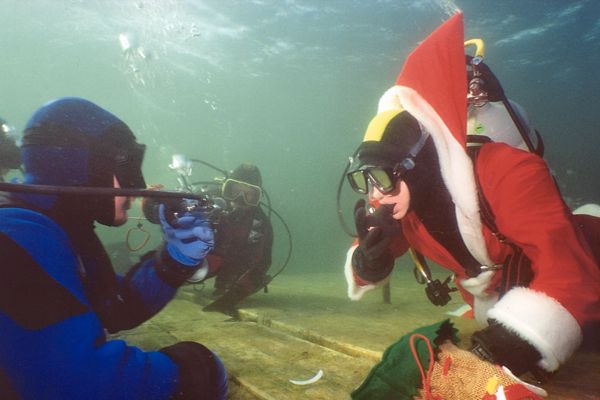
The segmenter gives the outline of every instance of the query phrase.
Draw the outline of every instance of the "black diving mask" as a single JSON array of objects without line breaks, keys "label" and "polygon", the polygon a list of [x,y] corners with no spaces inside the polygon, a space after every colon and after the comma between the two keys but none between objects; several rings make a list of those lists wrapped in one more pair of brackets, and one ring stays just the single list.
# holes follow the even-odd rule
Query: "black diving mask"
[{"label": "black diving mask", "polygon": [[[395,188],[397,181],[401,179],[407,172],[415,167],[414,159],[424,146],[429,136],[424,127],[419,124],[420,130],[420,134],[418,139],[407,152],[404,146],[400,146],[393,143],[389,143],[380,141],[364,141],[359,147],[354,156],[350,158],[352,164],[358,165],[354,168],[350,167],[350,171],[346,175],[349,182],[353,190],[360,194],[369,194],[369,183],[376,188],[383,194],[390,194]],[[398,154],[405,154],[405,157],[398,162]]]},{"label": "black diving mask", "polygon": [[369,194],[369,183],[383,194],[389,194],[394,191],[397,182],[402,179],[404,174],[415,166],[414,161],[410,158],[408,158],[392,167],[377,166],[371,165],[364,165],[354,170],[347,173],[347,178],[353,190],[360,194]]}]

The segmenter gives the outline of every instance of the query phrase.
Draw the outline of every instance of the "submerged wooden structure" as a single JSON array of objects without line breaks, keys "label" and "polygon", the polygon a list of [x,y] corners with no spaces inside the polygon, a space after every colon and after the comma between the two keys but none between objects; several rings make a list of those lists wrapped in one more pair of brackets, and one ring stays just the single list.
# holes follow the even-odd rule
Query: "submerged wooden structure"
[{"label": "submerged wooden structure", "polygon": [[[154,350],[178,341],[191,340],[202,343],[216,352],[223,360],[230,374],[230,399],[268,400],[315,399],[337,400],[350,398],[350,392],[361,383],[371,369],[379,360],[383,351],[400,337],[414,329],[449,317],[460,331],[463,348],[468,345],[470,335],[477,327],[474,321],[449,316],[445,313],[460,307],[462,303],[456,294],[450,304],[442,308],[431,305],[427,300],[421,286],[415,283],[410,271],[395,273],[391,286],[391,303],[383,303],[381,293],[374,293],[357,303],[346,299],[344,279],[341,273],[282,274],[269,287],[269,293],[258,293],[242,302],[239,312],[239,321],[223,314],[202,312],[202,307],[211,301],[212,281],[205,288],[188,286],[180,289],[178,297],[154,318],[136,329],[120,333],[118,337],[147,350]],[[542,385],[549,393],[549,399],[572,400],[600,399],[600,352],[596,351],[581,351],[547,383]],[[321,369],[324,375],[317,382],[302,386],[292,384],[289,380],[305,380],[314,376]]]}]

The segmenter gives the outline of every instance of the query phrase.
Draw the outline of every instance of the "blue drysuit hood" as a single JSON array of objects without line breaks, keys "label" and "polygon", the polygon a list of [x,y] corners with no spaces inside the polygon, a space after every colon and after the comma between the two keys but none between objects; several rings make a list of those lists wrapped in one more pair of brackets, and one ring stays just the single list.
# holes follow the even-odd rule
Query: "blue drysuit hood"
[{"label": "blue drysuit hood", "polygon": [[[117,177],[121,186],[125,188],[146,188],[141,169],[144,150],[144,146],[136,142],[134,135],[126,124],[110,112],[87,100],[73,97],[66,97],[49,102],[37,110],[28,121],[24,130],[21,156],[25,173],[25,183],[45,185],[105,187],[113,187],[113,176]],[[114,212],[114,198],[92,198],[86,197],[61,199],[62,196],[30,196],[22,196],[28,201],[43,209],[60,209],[61,213],[76,214],[83,217],[88,216],[102,223],[111,225]]]}]

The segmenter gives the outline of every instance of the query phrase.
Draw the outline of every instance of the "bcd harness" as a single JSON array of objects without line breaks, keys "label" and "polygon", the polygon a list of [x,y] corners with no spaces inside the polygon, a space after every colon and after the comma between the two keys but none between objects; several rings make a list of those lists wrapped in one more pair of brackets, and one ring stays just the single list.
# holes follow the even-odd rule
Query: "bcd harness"
[{"label": "bcd harness", "polygon": [[[483,266],[475,259],[469,251],[458,251],[444,246],[465,270],[467,276],[474,277],[487,270],[502,270],[502,281],[498,296],[502,297],[507,291],[516,286],[527,286],[533,278],[533,273],[530,260],[524,253],[522,249],[500,232],[495,222],[495,217],[489,203],[485,197],[477,174],[475,169],[475,178],[481,221],[501,243],[509,245],[512,249],[511,253],[501,265]],[[522,120],[518,116],[495,75],[483,61],[484,55],[484,42],[480,39],[471,39],[464,43],[465,47],[476,46],[475,56],[466,55],[467,75],[469,82],[468,89],[467,102],[477,108],[482,106],[489,102],[501,102],[506,110],[510,120],[515,126],[521,138],[530,152],[543,156],[544,146],[539,132],[533,130],[537,143],[533,143]],[[427,285],[425,290],[428,298],[434,305],[445,306],[450,300],[449,293],[458,289],[448,287],[454,275],[449,276],[444,282],[431,279],[431,272],[423,256],[414,249],[409,249],[415,265],[415,276],[418,282]],[[467,134],[467,153],[475,166],[482,146],[495,140],[487,136],[480,134]]]},{"label": "bcd harness", "polygon": [[[478,175],[475,174],[481,221],[501,243],[509,245],[512,251],[502,264],[491,266],[483,266],[468,252],[458,252],[447,249],[470,277],[476,276],[480,273],[489,270],[502,270],[502,278],[499,293],[500,298],[510,289],[517,286],[527,286],[533,278],[533,272],[530,259],[526,256],[521,248],[500,232],[495,222],[495,217],[489,203],[483,193]],[[453,278],[452,274],[442,282],[437,279],[432,279],[431,271],[423,255],[411,248],[410,253],[415,265],[414,274],[418,282],[426,285],[425,291],[428,298],[435,306],[445,306],[451,299],[449,293],[458,290],[449,286]],[[481,147],[487,143],[493,142],[490,138],[480,135],[467,135],[467,153],[475,166],[477,161]]]}]

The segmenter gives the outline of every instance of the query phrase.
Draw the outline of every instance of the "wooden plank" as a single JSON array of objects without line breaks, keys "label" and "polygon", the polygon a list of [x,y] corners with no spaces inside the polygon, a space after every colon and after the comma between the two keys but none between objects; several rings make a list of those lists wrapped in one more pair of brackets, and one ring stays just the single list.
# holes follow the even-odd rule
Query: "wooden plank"
[{"label": "wooden plank", "polygon": [[[193,340],[204,344],[216,352],[222,358],[230,373],[231,399],[240,400],[303,399],[348,399],[350,392],[361,383],[386,348],[400,337],[416,328],[450,317],[444,313],[453,310],[462,304],[457,295],[447,307],[436,307],[428,303],[422,288],[414,282],[410,272],[395,274],[390,289],[395,292],[392,304],[383,304],[381,293],[367,296],[360,302],[349,301],[345,295],[345,282],[335,273],[283,275],[269,285],[269,294],[258,293],[241,303],[240,322],[222,314],[202,312],[201,307],[210,301],[209,290],[198,291],[190,287],[183,288],[178,295],[160,314],[137,329],[119,335],[128,341],[150,351],[183,340]],[[543,386],[549,393],[549,399],[565,400],[580,399],[600,399],[600,356],[597,350],[589,352],[581,351]],[[460,347],[468,347],[470,334],[479,328],[474,321],[451,317],[462,337]],[[294,386],[288,379],[306,379],[314,376],[320,368],[325,372],[321,380],[308,386]]]}]

